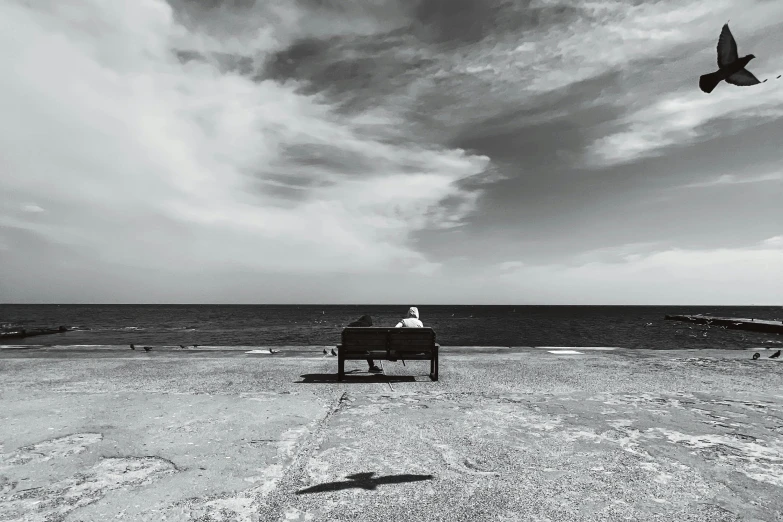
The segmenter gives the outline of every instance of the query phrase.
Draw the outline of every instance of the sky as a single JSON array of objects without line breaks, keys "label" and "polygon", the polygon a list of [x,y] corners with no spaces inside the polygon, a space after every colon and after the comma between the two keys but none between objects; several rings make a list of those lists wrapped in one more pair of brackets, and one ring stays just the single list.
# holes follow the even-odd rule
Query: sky
[{"label": "sky", "polygon": [[[783,3],[775,0],[113,0],[6,0],[0,4],[0,194],[0,303],[278,303],[783,305],[783,79]],[[716,40],[728,20],[741,54],[756,54],[747,68],[766,83],[746,88],[721,83],[709,96],[698,89],[698,76],[717,70]]]}]

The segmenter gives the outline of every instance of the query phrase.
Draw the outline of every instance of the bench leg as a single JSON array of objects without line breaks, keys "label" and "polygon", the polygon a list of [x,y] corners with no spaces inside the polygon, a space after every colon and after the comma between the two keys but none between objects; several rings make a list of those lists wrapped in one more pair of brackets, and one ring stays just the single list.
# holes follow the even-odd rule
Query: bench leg
[{"label": "bench leg", "polygon": [[430,377],[432,381],[437,381],[438,379],[438,357],[437,352],[432,359],[431,362],[431,368]]},{"label": "bench leg", "polygon": [[344,377],[344,364],[345,360],[341,357],[338,356],[338,376],[337,381],[342,381]]}]

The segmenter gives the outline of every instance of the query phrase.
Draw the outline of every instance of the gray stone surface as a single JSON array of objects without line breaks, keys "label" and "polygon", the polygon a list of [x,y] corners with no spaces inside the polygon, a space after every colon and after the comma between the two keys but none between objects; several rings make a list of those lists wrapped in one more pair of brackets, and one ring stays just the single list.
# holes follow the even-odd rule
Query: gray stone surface
[{"label": "gray stone surface", "polygon": [[[762,348],[753,351],[701,351],[590,350],[575,348],[444,347],[438,383],[427,379],[428,362],[385,363],[386,376],[370,375],[361,361],[346,363],[346,371],[356,370],[342,384],[335,381],[337,358],[321,355],[322,347],[281,347],[279,354],[245,353],[258,347],[201,350],[155,347],[150,353],[105,346],[103,349],[0,349],[0,521],[207,520],[278,521],[374,520],[399,521],[783,520],[783,365]],[[753,362],[749,356],[759,350],[763,358]]]}]

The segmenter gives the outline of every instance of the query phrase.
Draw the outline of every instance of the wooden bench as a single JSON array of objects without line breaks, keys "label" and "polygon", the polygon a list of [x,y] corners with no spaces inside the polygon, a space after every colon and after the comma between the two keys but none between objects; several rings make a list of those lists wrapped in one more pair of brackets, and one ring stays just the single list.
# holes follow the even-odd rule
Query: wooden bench
[{"label": "wooden bench", "polygon": [[438,359],[439,345],[435,342],[436,338],[434,330],[429,328],[359,327],[347,327],[342,331],[341,344],[337,346],[338,354],[338,381],[342,381],[344,377],[344,361],[349,360],[365,360],[369,359],[394,361],[401,360],[427,360],[431,362],[429,375],[432,381],[438,381]]}]

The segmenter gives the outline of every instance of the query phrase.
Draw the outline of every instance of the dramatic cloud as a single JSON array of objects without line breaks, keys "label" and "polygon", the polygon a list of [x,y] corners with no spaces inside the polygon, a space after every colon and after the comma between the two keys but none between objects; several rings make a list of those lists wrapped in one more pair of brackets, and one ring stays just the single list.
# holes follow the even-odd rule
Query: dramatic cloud
[{"label": "dramatic cloud", "polygon": [[[224,33],[225,41],[192,33],[177,22],[170,6],[156,0],[115,4],[95,2],[81,13],[71,12],[64,6],[39,11],[13,3],[5,7],[6,56],[20,73],[1,95],[8,103],[3,134],[8,174],[2,182],[11,198],[36,197],[54,206],[49,222],[22,225],[6,216],[5,222],[33,230],[53,241],[71,241],[110,261],[164,268],[183,254],[205,266],[218,266],[226,259],[262,270],[387,270],[397,263],[430,267],[424,257],[406,244],[408,233],[422,227],[455,227],[474,207],[478,192],[460,189],[455,182],[484,173],[490,159],[429,143],[416,143],[404,138],[405,122],[382,111],[340,116],[322,96],[298,93],[297,84],[243,76],[204,61],[179,62],[172,50],[172,40],[231,53],[239,46]],[[244,41],[243,52],[262,58],[291,40],[278,38],[270,25]],[[439,205],[447,197],[455,202],[449,207]],[[389,143],[386,136],[397,137],[397,143]]]},{"label": "dramatic cloud", "polygon": [[[742,245],[778,234],[783,215],[771,196],[782,183],[778,144],[764,135],[783,117],[782,81],[743,89],[723,84],[709,97],[698,91],[697,76],[715,68],[715,47],[721,26],[729,17],[741,52],[758,55],[748,67],[762,79],[776,76],[783,45],[771,29],[783,13],[780,3],[765,1],[705,1],[406,0],[322,1],[308,0],[135,0],[66,2],[10,0],[0,5],[0,57],[7,73],[0,90],[0,301],[311,302],[403,301],[416,295],[420,302],[514,302],[507,283],[521,273],[537,279],[525,287],[527,302],[636,302],[609,280],[601,293],[593,290],[620,263],[643,295],[657,300],[662,283],[679,284],[686,273],[695,280],[676,289],[671,301],[681,301],[713,281],[689,268],[696,260],[725,269],[728,280],[754,270],[744,294],[710,294],[720,301],[768,291],[760,264],[776,261],[775,245],[748,249]],[[677,227],[661,228],[660,218],[677,221]],[[714,223],[706,240],[702,221]]]}]

